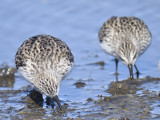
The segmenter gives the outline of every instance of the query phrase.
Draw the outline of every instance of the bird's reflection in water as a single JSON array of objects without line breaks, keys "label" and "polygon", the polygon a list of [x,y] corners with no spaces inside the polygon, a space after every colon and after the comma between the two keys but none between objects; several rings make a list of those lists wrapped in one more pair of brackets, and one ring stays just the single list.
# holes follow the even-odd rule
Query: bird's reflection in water
[{"label": "bird's reflection in water", "polygon": [[33,89],[29,92],[28,96],[39,105],[42,106],[43,106],[43,101],[44,103],[43,98],[42,94],[38,91],[34,89]]},{"label": "bird's reflection in water", "polygon": [[44,101],[43,96],[40,92],[33,88],[29,93],[28,96],[36,103],[41,106],[47,105],[48,108],[49,106],[53,108],[55,107],[55,103],[54,105],[55,101],[53,98],[47,97],[46,98]]},{"label": "bird's reflection in water", "polygon": [[[136,79],[139,79],[139,75],[141,74],[138,70],[136,66],[135,67],[137,71],[135,74],[136,74]],[[116,81],[118,81],[118,77],[119,73],[115,73],[116,79]]]}]

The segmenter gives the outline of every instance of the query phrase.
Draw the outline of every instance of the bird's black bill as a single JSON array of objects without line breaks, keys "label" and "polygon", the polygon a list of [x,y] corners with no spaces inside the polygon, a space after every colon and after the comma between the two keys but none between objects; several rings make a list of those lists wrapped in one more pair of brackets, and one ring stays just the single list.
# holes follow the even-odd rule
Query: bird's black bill
[{"label": "bird's black bill", "polygon": [[118,76],[118,60],[119,59],[115,58],[116,68],[116,73]]},{"label": "bird's black bill", "polygon": [[115,73],[116,77],[116,81],[118,81],[118,62],[119,62],[117,58],[115,58],[116,68],[116,72]]},{"label": "bird's black bill", "polygon": [[130,79],[133,80],[134,79],[133,74],[133,65],[129,64],[128,66],[130,74]]},{"label": "bird's black bill", "polygon": [[60,103],[58,96],[56,95],[57,96],[53,97],[57,103],[60,110],[63,110],[63,108]]}]

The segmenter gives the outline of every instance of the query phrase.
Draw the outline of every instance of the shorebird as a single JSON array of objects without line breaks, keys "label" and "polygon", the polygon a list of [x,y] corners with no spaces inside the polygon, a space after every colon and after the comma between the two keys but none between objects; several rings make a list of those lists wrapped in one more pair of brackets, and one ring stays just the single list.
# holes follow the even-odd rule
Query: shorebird
[{"label": "shorebird", "polygon": [[135,64],[136,61],[141,54],[143,54],[146,49],[147,49],[151,42],[151,33],[147,26],[141,19],[134,17],[112,17],[104,23],[101,28],[98,35],[100,43],[101,48],[108,54],[109,54],[115,57],[116,67],[116,73],[117,75],[118,64],[118,60],[120,60],[127,66],[128,66],[130,74],[130,79],[134,79],[133,74],[133,67],[134,65],[137,71],[137,74],[139,74],[139,72]]},{"label": "shorebird", "polygon": [[31,37],[25,41],[24,42],[19,48],[16,54],[15,58],[15,62],[17,70],[19,71],[21,75],[33,85],[35,90],[36,90],[43,94],[43,93],[47,96],[51,98],[54,98],[58,105],[61,111],[63,109],[60,103],[58,96],[61,81],[70,71],[71,70],[74,63],[74,58],[68,46],[62,41],[57,38],[53,37],[49,35],[39,35]]}]

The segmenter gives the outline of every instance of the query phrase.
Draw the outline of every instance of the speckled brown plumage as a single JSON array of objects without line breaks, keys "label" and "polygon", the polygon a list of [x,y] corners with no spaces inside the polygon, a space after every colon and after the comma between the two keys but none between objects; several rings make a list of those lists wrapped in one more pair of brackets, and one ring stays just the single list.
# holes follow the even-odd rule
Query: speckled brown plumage
[{"label": "speckled brown plumage", "polygon": [[99,37],[100,44],[102,48],[106,53],[111,55],[115,57],[118,61],[118,59],[128,66],[133,66],[140,55],[147,49],[151,42],[151,35],[150,31],[147,26],[141,19],[134,17],[112,17],[104,23],[101,28],[98,35]]},{"label": "speckled brown plumage", "polygon": [[16,67],[25,79],[32,83],[34,87],[40,91],[40,92],[45,94],[50,97],[54,97],[58,95],[61,80],[68,74],[72,67],[73,66],[74,58],[70,50],[66,44],[60,40],[56,38],[49,35],[39,35],[32,37],[25,41],[24,42],[19,48],[17,52],[15,57],[15,61]]}]

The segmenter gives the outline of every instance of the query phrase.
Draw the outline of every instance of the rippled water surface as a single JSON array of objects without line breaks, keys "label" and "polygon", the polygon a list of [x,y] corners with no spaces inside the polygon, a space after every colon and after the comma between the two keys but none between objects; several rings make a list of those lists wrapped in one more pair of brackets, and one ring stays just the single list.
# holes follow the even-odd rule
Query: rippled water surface
[{"label": "rippled water surface", "polygon": [[[146,76],[158,79],[145,82],[139,86],[140,89],[133,94],[143,96],[148,91],[155,92],[156,95],[160,89],[159,79],[160,75],[158,68],[158,62],[160,58],[159,50],[160,40],[159,41],[160,29],[159,30],[160,22],[160,1],[156,0],[136,0],[132,1],[124,0],[78,0],[80,1],[72,0],[6,0],[1,2],[0,7],[0,64],[7,64],[10,66],[15,67],[14,62],[14,57],[18,48],[23,42],[25,40],[32,36],[39,34],[50,34],[66,42],[66,44],[70,47],[75,59],[75,65],[70,75],[62,82],[59,97],[61,100],[62,104],[68,104],[68,110],[65,114],[58,115],[57,119],[68,119],[72,118],[89,119],[99,119],[95,116],[101,116],[101,119],[107,119],[127,117],[128,119],[134,119],[124,112],[124,116],[118,116],[117,112],[114,113],[111,108],[103,108],[105,106],[98,104],[101,99],[100,96],[107,97],[112,97],[111,93],[107,92],[111,82],[117,80],[114,74],[115,70],[115,64],[112,56],[106,55],[99,45],[98,36],[98,32],[103,22],[113,16],[135,16],[141,18],[148,26],[152,34],[152,44],[144,54],[140,57],[136,63],[140,72],[140,78],[147,79]],[[55,115],[52,110],[52,109],[45,106],[41,107],[37,106],[28,98],[27,94],[30,87],[26,87],[30,84],[21,77],[19,73],[15,73],[11,78],[6,77],[0,79],[0,111],[1,113],[0,118],[11,119],[50,119]],[[160,104],[159,98],[154,96],[157,101],[151,102],[150,99],[145,103],[150,105],[151,109],[147,108],[149,112],[143,119],[151,118],[160,119]],[[120,82],[128,78],[129,74],[128,68],[119,61],[119,74],[118,78]],[[112,109],[118,110],[117,106],[113,107],[113,103]],[[93,102],[87,102],[92,98]],[[106,110],[111,110],[110,113]],[[77,83],[83,83],[81,84],[75,84]],[[30,108],[26,107],[30,105]],[[7,110],[10,112],[5,112]]]}]

